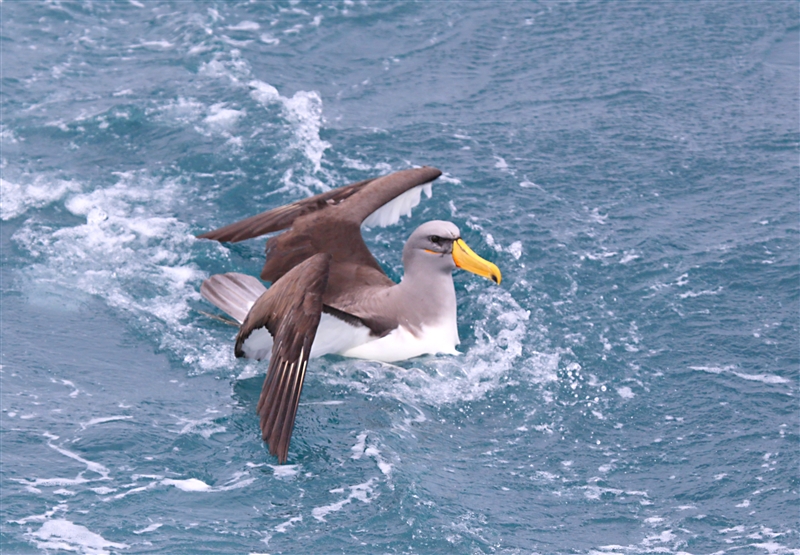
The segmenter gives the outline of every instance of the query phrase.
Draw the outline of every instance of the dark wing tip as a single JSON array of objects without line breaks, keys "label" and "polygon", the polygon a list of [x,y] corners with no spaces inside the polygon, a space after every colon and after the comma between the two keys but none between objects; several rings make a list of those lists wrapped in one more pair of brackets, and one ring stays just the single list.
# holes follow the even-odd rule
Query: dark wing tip
[{"label": "dark wing tip", "polygon": [[242,325],[237,341],[237,349],[241,348],[241,339],[258,327],[266,326],[274,339],[269,366],[257,407],[263,440],[267,442],[271,454],[277,456],[280,464],[286,461],[311,349],[319,323],[323,307],[322,298],[327,285],[331,254],[317,254],[301,263],[276,282],[255,304]]}]

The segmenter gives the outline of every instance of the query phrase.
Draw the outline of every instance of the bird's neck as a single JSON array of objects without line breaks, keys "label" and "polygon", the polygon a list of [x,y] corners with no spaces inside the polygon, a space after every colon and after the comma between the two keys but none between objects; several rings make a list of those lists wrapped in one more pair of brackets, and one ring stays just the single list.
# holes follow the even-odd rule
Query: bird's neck
[{"label": "bird's neck", "polygon": [[396,287],[402,315],[409,324],[416,326],[424,326],[441,325],[446,322],[450,325],[456,326],[456,298],[454,285],[451,272],[438,270],[427,272],[415,271],[411,268]]}]

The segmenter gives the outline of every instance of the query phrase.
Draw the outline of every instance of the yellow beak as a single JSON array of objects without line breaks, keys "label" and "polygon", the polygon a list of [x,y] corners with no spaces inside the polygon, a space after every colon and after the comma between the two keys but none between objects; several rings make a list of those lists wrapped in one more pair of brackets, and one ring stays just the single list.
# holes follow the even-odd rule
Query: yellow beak
[{"label": "yellow beak", "polygon": [[499,285],[502,278],[500,270],[496,265],[481,258],[475,252],[471,250],[463,240],[459,238],[453,242],[453,246],[452,255],[456,265],[460,268],[492,280]]}]

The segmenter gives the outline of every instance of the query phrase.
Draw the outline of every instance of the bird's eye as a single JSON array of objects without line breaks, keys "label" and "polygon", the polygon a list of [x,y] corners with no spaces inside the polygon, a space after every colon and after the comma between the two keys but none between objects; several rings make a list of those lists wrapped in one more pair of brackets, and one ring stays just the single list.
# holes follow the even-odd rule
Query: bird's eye
[{"label": "bird's eye", "polygon": [[442,238],[438,236],[434,235],[429,237],[429,240],[433,243],[437,245],[441,244],[442,240]]}]

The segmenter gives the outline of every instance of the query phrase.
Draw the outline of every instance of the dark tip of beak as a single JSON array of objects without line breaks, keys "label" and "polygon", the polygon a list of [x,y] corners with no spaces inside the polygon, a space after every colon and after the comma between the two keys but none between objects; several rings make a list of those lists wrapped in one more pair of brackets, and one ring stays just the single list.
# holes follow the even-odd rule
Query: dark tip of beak
[{"label": "dark tip of beak", "polygon": [[498,280],[496,276],[492,275],[491,277],[492,281],[496,283],[497,284],[499,284]]}]

